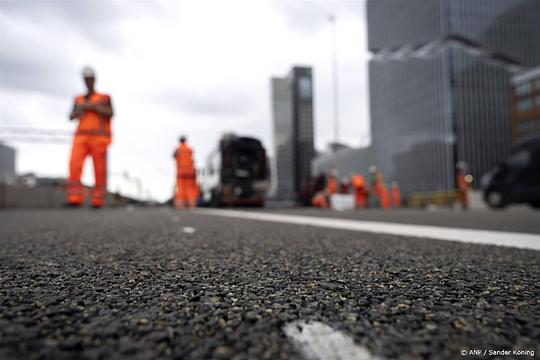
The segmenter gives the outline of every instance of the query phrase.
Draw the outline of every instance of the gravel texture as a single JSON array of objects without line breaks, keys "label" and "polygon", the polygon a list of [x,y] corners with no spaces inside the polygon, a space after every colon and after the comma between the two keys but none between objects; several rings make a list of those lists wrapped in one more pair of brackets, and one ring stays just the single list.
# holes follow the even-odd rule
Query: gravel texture
[{"label": "gravel texture", "polygon": [[[320,321],[344,332],[377,355],[389,358],[417,359],[421,358],[456,359],[463,349],[512,349],[540,351],[540,252],[499,247],[351,232],[223,218],[164,209],[94,211],[82,209],[57,211],[5,211],[0,214],[0,358],[12,359],[248,359],[301,359],[284,335],[283,326],[297,319]],[[194,227],[195,233],[183,232],[184,227]]]}]

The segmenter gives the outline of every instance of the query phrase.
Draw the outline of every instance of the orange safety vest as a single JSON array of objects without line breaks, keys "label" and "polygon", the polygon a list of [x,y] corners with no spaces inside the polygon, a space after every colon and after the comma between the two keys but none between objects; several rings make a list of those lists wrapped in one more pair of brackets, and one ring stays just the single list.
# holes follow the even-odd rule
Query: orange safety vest
[{"label": "orange safety vest", "polygon": [[459,190],[463,191],[467,190],[469,186],[467,182],[466,181],[466,174],[464,171],[460,171],[457,176],[457,186]]},{"label": "orange safety vest", "polygon": [[178,177],[195,177],[195,169],[193,163],[193,153],[191,148],[185,143],[184,144],[180,144],[175,153],[175,157],[177,164],[177,173]]},{"label": "orange safety vest", "polygon": [[[111,119],[100,116],[99,114],[93,111],[85,111],[83,115],[79,119],[79,123],[75,135],[84,135],[103,136],[109,138],[111,137]],[[75,104],[81,104],[86,101],[95,104],[101,104],[106,105],[110,104],[110,99],[109,95],[94,92],[87,100],[84,95],[80,95],[75,98]]]},{"label": "orange safety vest", "polygon": [[351,178],[351,183],[355,189],[363,188],[364,186],[364,179],[362,175],[352,175]]}]

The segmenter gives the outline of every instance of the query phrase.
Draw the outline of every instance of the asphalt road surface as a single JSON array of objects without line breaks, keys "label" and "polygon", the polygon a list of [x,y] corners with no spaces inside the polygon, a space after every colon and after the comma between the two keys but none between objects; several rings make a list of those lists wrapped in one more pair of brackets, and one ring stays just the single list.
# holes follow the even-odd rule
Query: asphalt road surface
[{"label": "asphalt road surface", "polygon": [[258,210],[263,212],[308,216],[326,217],[367,221],[390,222],[395,223],[438,226],[497,231],[505,231],[540,234],[540,211],[523,206],[500,210],[472,210],[466,211],[446,209],[423,210],[419,209],[380,210],[376,209],[345,211],[334,211],[326,209],[310,208],[271,209]]},{"label": "asphalt road surface", "polygon": [[[0,359],[249,359],[286,359],[331,358],[316,352],[322,350],[315,346],[310,353],[295,340],[320,331],[328,341],[340,341],[340,348],[358,346],[341,358],[417,359],[494,358],[471,355],[470,351],[523,351],[499,358],[532,358],[540,353],[540,252],[534,250],[360,232],[230,218],[193,212],[178,212],[168,209],[7,211],[0,212]],[[309,324],[319,324],[319,330],[311,328]]]}]

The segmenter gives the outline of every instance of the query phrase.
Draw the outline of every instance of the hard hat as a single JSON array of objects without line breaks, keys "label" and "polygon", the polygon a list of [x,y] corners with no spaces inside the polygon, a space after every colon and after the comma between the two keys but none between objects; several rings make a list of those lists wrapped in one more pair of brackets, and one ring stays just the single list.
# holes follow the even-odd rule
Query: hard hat
[{"label": "hard hat", "polygon": [[85,66],[82,70],[82,74],[84,78],[95,78],[95,72],[92,67],[88,66]]}]

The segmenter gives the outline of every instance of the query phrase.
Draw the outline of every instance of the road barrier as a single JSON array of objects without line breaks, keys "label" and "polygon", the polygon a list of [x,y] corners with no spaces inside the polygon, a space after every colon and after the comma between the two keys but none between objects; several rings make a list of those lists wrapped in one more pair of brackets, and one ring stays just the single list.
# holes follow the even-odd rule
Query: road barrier
[{"label": "road barrier", "polygon": [[435,206],[452,207],[458,202],[459,198],[459,192],[456,190],[451,190],[449,191],[430,192],[422,193],[415,193],[411,195],[408,199],[407,203],[409,207],[414,207],[421,208],[429,206]]}]

